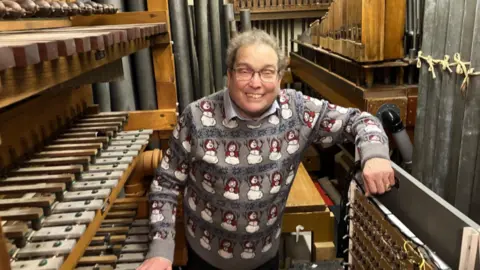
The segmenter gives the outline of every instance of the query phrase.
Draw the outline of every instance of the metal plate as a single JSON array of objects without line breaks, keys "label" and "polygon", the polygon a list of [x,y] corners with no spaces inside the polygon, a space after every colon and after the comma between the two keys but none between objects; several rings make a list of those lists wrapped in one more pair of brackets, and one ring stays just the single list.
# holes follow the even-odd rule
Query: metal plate
[{"label": "metal plate", "polygon": [[75,225],[73,226],[64,226],[44,227],[37,231],[33,232],[31,239],[32,241],[55,240],[60,240],[68,238],[71,239],[76,239],[80,238],[86,229],[86,225]]},{"label": "metal plate", "polygon": [[71,188],[72,191],[88,190],[97,189],[113,188],[118,184],[118,180],[101,180],[99,181],[78,181],[74,183],[73,184]]},{"label": "metal plate", "polygon": [[110,189],[92,189],[94,190],[73,191],[69,191],[64,193],[64,200],[62,200],[66,202],[69,201],[81,201],[99,199],[104,199],[108,197],[111,191]]},{"label": "metal plate", "polygon": [[99,157],[100,158],[113,158],[122,157],[126,156],[135,157],[138,155],[138,151],[123,151],[119,152],[102,152]]},{"label": "metal plate", "polygon": [[77,240],[69,239],[68,240],[48,241],[44,242],[32,243],[27,243],[26,246],[18,251],[17,256],[19,258],[32,257],[49,256],[53,256],[64,255],[69,254],[75,246]]},{"label": "metal plate", "polygon": [[123,174],[123,172],[117,171],[111,171],[113,172],[108,172],[88,173],[82,173],[81,176],[81,180],[85,181],[98,180],[118,180]]},{"label": "metal plate", "polygon": [[95,161],[94,165],[103,165],[120,164],[129,164],[133,161],[133,157],[129,156],[124,156],[126,157],[112,158],[99,158]]},{"label": "metal plate", "polygon": [[55,257],[53,258],[40,259],[32,260],[23,260],[15,261],[11,263],[11,270],[56,270],[60,268],[64,261],[63,257]]},{"label": "metal plate", "polygon": [[92,222],[95,216],[95,212],[91,211],[88,211],[84,212],[68,213],[58,214],[54,214],[50,216],[46,217],[43,223],[44,226],[56,226],[76,224],[87,224],[91,222]]},{"label": "metal plate", "polygon": [[81,211],[94,210],[98,210],[102,208],[103,202],[102,200],[92,200],[90,201],[86,200],[88,201],[69,202],[65,202],[59,203],[54,207],[53,212],[54,213],[79,212]]}]

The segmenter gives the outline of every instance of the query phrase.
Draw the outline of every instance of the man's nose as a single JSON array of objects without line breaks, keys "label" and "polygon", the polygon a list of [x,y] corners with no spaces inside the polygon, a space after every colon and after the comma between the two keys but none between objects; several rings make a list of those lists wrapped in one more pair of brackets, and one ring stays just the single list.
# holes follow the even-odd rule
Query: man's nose
[{"label": "man's nose", "polygon": [[256,73],[254,73],[252,78],[250,82],[251,86],[254,87],[261,87],[262,83],[261,80],[260,75],[257,71]]}]

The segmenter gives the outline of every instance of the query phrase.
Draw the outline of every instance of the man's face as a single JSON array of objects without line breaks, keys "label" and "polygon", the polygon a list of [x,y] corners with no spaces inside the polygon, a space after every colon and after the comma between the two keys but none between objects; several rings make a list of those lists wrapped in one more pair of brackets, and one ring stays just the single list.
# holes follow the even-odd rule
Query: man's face
[{"label": "man's face", "polygon": [[[280,89],[281,77],[278,73],[278,58],[275,51],[270,46],[262,44],[252,44],[254,45],[244,46],[237,51],[236,60],[233,69],[228,72],[228,87],[230,91],[231,100],[239,107],[241,116],[252,118],[258,117],[269,108],[279,94]],[[246,72],[257,71],[251,79],[247,79]],[[259,74],[259,72],[264,74],[262,79]]]}]

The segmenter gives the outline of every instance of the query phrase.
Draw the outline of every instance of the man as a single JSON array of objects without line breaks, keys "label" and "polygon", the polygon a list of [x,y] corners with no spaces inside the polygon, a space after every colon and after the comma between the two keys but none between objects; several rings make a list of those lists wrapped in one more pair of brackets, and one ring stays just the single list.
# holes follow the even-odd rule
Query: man
[{"label": "man", "polygon": [[278,249],[282,218],[289,191],[304,150],[312,143],[317,143],[325,147],[349,139],[355,142],[360,155],[367,192],[371,194],[380,194],[390,189],[394,182],[394,174],[389,160],[388,139],[379,121],[370,114],[351,108],[344,108],[310,97],[293,90],[280,90],[281,79],[286,66],[285,57],[274,38],[259,29],[240,34],[231,40],[227,53],[228,79],[227,89],[203,98],[189,105],[182,114],[152,184],[149,197],[152,209],[150,218],[153,238],[147,258],[139,270],[162,270],[171,269],[174,251],[176,202],[180,189],[185,188],[183,203],[186,237],[189,248],[188,269],[278,269]]}]

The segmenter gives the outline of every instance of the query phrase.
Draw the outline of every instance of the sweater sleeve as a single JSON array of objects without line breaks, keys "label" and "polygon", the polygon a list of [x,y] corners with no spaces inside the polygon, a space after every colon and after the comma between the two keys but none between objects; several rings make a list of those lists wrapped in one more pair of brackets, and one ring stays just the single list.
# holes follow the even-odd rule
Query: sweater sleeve
[{"label": "sweater sleeve", "polygon": [[330,103],[325,100],[321,100],[311,97],[302,94],[303,98],[302,114],[304,124],[309,128],[311,128],[310,139],[326,148],[336,144],[348,141],[354,142],[360,157],[362,168],[366,161],[372,158],[379,158],[390,159],[388,142],[388,138],[380,121],[374,116],[367,112],[362,112],[356,108],[346,108]]},{"label": "sweater sleeve", "polygon": [[189,174],[190,148],[191,135],[190,135],[192,119],[190,107],[187,107],[179,118],[176,126],[170,138],[168,148],[164,153],[160,165],[156,170],[155,176],[150,187],[149,195],[150,217],[150,228],[151,243],[146,258],[159,257],[165,258],[173,262],[175,241],[175,218],[177,207],[177,202],[181,191],[185,185]]}]

